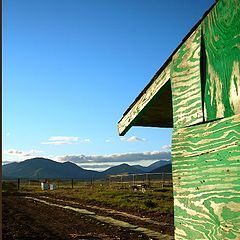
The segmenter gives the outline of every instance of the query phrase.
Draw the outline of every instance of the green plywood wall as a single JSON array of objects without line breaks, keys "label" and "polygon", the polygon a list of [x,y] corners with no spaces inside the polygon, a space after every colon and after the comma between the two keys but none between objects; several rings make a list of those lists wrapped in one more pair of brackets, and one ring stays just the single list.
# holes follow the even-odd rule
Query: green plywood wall
[{"label": "green plywood wall", "polygon": [[226,239],[240,239],[240,30],[240,0],[220,0],[198,27],[173,56],[171,70],[171,84],[173,100],[173,115],[174,127],[172,143],[172,151],[174,194],[174,207],[175,239],[209,239],[213,240]]},{"label": "green plywood wall", "polygon": [[204,110],[205,120],[207,121],[230,116],[240,113],[240,55],[240,0],[221,0],[217,4],[204,20],[202,24],[203,40],[202,48],[203,46],[206,55],[205,76],[205,87],[203,84],[204,98]]},{"label": "green plywood wall", "polygon": [[171,84],[173,103],[173,116],[174,128],[179,127],[193,125],[199,123],[203,121],[202,100],[201,82],[200,69],[200,57],[201,35],[201,29],[197,28],[180,48],[173,57],[171,67]]},{"label": "green plywood wall", "polygon": [[213,240],[226,239],[240,239],[240,115],[236,115],[231,117],[216,121],[195,126],[184,128],[174,129],[172,144],[173,171],[174,193],[174,211],[175,233],[175,239],[209,239]]},{"label": "green plywood wall", "polygon": [[171,84],[173,100],[173,120],[175,128],[190,126],[200,123],[214,120],[240,113],[240,27],[240,0],[221,0],[216,5],[203,21],[173,56],[171,64]]}]

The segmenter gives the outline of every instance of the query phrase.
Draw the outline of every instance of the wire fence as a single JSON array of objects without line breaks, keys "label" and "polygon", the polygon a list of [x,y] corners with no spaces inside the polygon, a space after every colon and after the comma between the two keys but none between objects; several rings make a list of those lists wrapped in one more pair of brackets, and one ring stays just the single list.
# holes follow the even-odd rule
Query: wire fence
[{"label": "wire fence", "polygon": [[158,185],[163,187],[166,186],[172,186],[172,173],[146,173],[144,174],[128,174],[114,175],[110,175],[109,178],[108,177],[110,183],[116,183],[124,185],[125,184],[132,184],[130,185],[135,186],[144,185],[149,187],[152,185]]},{"label": "wire fence", "polygon": [[91,179],[86,180],[77,178],[59,179],[61,178],[27,178],[5,179],[2,180],[2,190],[27,190],[40,189],[44,190],[51,189],[49,190],[62,189],[66,189],[89,188],[109,188],[126,189],[131,188],[135,191],[140,190],[145,191],[152,188],[159,188],[172,187],[172,173],[147,173],[143,174],[129,174],[111,175],[104,179],[103,180]]}]

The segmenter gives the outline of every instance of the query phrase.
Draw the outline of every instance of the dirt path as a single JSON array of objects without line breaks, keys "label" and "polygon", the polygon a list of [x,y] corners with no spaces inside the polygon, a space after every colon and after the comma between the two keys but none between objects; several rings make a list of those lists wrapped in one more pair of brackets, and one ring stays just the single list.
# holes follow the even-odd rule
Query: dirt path
[{"label": "dirt path", "polygon": [[[48,197],[48,201],[37,198],[31,197],[25,197],[28,199],[45,204],[50,206],[71,210],[77,212],[83,215],[86,215],[95,220],[115,226],[124,228],[145,234],[146,235],[150,238],[155,239],[164,239],[168,240],[173,238],[172,237],[168,235],[162,233],[158,231],[155,231],[145,227],[144,225],[147,220],[149,221],[149,219],[146,219],[138,217],[133,215],[127,214],[128,219],[123,212],[120,212],[109,209],[96,207],[92,206],[87,206],[98,210],[103,214],[101,215],[100,215],[95,212],[87,210],[87,209],[76,207],[71,206],[69,202],[65,202],[64,201],[65,205],[57,204],[50,201],[49,200],[58,200],[59,202],[59,199],[55,199],[49,198]],[[138,224],[139,225],[134,225],[130,223],[129,222],[129,217],[133,219],[138,221]],[[120,215],[125,217],[125,221],[116,219],[116,214]],[[102,215],[105,214],[109,214],[110,212],[110,216]],[[157,224],[157,222],[152,221],[153,224]],[[139,224],[140,220],[142,224]],[[76,204],[75,202],[72,203]]]},{"label": "dirt path", "polygon": [[[3,194],[3,239],[80,239],[78,240],[89,239],[93,240],[95,239],[114,240],[127,239],[131,240],[138,239],[167,239],[168,236],[139,224],[143,220],[134,220],[135,222],[128,221],[129,217],[111,213],[102,214],[104,210],[98,209],[91,210],[79,208],[76,203],[61,202],[61,199],[51,199],[26,198],[26,196],[10,195]],[[121,216],[118,218],[115,216]]]},{"label": "dirt path", "polygon": [[62,204],[66,206],[72,206],[77,208],[86,209],[90,211],[94,211],[95,214],[112,217],[112,218],[124,221],[126,221],[129,223],[151,230],[152,230],[162,234],[160,235],[166,237],[163,239],[168,239],[168,235],[172,236],[173,234],[173,224],[167,223],[160,220],[154,220],[148,217],[141,217],[136,215],[121,211],[115,210],[110,208],[102,207],[94,205],[85,204],[75,201],[67,199],[62,199],[45,196],[38,196],[38,198],[43,199],[52,203],[58,203]]}]

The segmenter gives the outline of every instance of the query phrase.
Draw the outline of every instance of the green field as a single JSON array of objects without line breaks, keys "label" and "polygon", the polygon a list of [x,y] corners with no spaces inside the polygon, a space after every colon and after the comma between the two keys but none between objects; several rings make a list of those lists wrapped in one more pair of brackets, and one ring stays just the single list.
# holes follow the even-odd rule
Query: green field
[{"label": "green field", "polygon": [[72,199],[76,199],[85,203],[90,203],[112,208],[141,210],[145,210],[143,211],[173,214],[173,204],[172,187],[167,187],[158,182],[151,183],[151,186],[147,187],[145,192],[142,192],[142,187],[138,191],[134,191],[130,182],[121,183],[97,182],[92,183],[90,182],[86,182],[74,181],[73,188],[72,187],[72,181],[60,181],[54,180],[48,182],[56,184],[57,189],[53,190],[41,190],[40,182],[36,181],[21,181],[18,189],[17,181],[3,181],[3,191],[17,191],[23,194],[32,195],[43,195],[57,198],[61,197]]}]

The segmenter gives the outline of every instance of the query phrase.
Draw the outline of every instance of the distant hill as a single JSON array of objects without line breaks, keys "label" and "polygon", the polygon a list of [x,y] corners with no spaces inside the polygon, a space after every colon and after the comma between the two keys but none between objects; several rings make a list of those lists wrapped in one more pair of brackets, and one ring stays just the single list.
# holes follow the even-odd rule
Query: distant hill
[{"label": "distant hill", "polygon": [[163,172],[167,173],[171,173],[172,171],[172,164],[168,164],[163,166],[162,166],[155,169],[150,172],[153,173],[163,173]]},{"label": "distant hill", "polygon": [[144,173],[144,172],[136,168],[125,163],[123,164],[121,164],[117,166],[112,167],[102,172],[103,175],[106,176],[125,173],[131,174],[136,173]]},{"label": "distant hill", "polygon": [[49,159],[43,158],[32,158],[34,159],[29,159],[22,162],[16,163],[12,163],[4,165],[2,167],[3,176],[7,178],[78,178],[85,179],[98,178],[100,177],[100,173],[96,171],[86,170],[79,167],[75,164],[70,162],[60,163]]},{"label": "distant hill", "polygon": [[103,179],[111,175],[121,174],[125,173],[132,174],[139,174],[149,172],[171,172],[171,164],[169,164],[169,161],[164,161],[162,160],[154,163],[147,167],[143,167],[139,165],[131,166],[125,163],[117,166],[112,167],[102,172],[84,169],[71,162],[67,162],[61,163],[54,161],[50,159],[42,158],[33,158],[17,163],[16,162],[4,165],[2,167],[3,178],[30,178],[34,179],[41,178],[57,178],[61,179],[68,178],[76,178],[85,180],[94,179]]},{"label": "distant hill", "polygon": [[158,161],[157,161],[147,167],[144,167],[140,165],[134,165],[132,166],[142,171],[148,173],[146,172],[150,172],[158,168],[168,164],[172,162],[169,160],[160,160]]}]

